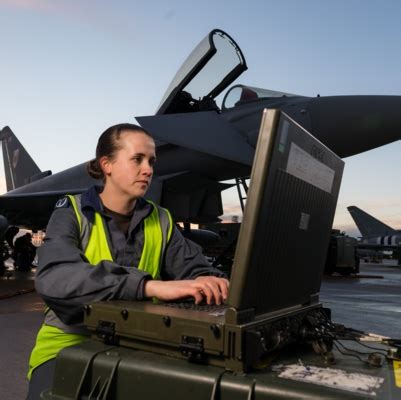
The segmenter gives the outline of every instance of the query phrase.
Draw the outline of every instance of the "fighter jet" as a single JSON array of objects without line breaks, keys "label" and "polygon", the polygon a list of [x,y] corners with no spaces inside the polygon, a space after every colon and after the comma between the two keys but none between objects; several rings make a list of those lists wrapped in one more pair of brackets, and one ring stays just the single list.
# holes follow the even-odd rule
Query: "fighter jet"
[{"label": "fighter jet", "polygon": [[349,206],[347,208],[359,230],[362,235],[359,245],[362,248],[389,249],[393,249],[401,246],[401,230],[396,230],[385,224],[359,208],[355,206]]},{"label": "fighter jet", "polygon": [[[225,32],[215,29],[208,34],[192,52],[174,77],[161,101],[155,115],[136,118],[142,126],[151,132],[156,140],[158,161],[155,167],[155,176],[147,196],[170,210],[176,220],[187,224],[216,221],[223,212],[221,196],[221,191],[231,186],[220,182],[230,179],[249,177],[263,109],[268,108],[280,109],[341,157],[346,157],[393,142],[401,138],[401,96],[356,96],[310,97],[240,85],[236,85],[227,90],[220,107],[216,103],[216,97],[221,94],[247,69],[245,58],[237,43]],[[49,171],[41,172],[12,133],[7,127],[1,131],[5,168],[8,172],[8,192],[0,198],[0,213],[9,219],[12,224],[38,229],[44,227],[58,198],[68,193],[78,193],[97,182],[87,176],[84,163],[53,175]],[[316,152],[313,156],[318,159],[320,155]]]}]

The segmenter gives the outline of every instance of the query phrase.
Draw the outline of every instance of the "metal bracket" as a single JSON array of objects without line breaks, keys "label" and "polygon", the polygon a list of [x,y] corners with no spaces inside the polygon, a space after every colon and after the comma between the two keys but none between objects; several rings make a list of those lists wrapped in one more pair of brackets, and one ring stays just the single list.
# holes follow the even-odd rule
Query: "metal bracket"
[{"label": "metal bracket", "polygon": [[181,339],[180,347],[179,348],[182,354],[190,359],[197,360],[201,360],[203,356],[204,352],[204,341],[202,338],[186,336],[184,335]]},{"label": "metal bracket", "polygon": [[111,344],[113,345],[118,344],[118,340],[115,335],[115,324],[114,322],[106,321],[99,320],[98,323],[96,330],[97,336],[101,339],[102,339],[105,344]]}]

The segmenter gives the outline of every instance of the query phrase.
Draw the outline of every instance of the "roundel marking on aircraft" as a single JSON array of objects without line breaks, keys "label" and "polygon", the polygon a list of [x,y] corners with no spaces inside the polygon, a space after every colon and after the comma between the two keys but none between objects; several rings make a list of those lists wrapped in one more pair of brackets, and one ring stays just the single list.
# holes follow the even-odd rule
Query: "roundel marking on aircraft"
[{"label": "roundel marking on aircraft", "polygon": [[58,200],[55,205],[55,208],[61,208],[65,207],[68,203],[68,198],[66,197],[63,198]]}]

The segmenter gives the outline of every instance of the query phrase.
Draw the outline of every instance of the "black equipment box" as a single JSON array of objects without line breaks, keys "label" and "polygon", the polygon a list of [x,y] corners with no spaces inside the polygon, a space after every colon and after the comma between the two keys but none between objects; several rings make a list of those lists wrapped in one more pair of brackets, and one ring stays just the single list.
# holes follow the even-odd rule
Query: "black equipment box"
[{"label": "black equipment box", "polygon": [[142,351],[119,347],[109,346],[95,340],[89,340],[83,344],[62,350],[57,358],[55,375],[52,388],[42,393],[42,400],[99,399],[127,400],[136,399],[159,400],[159,399],[190,400],[218,399],[222,400],[307,399],[379,399],[393,400],[401,398],[401,363],[393,361],[380,368],[373,368],[352,357],[346,356],[334,350],[334,354],[337,361],[334,365],[327,364],[322,357],[310,351],[305,352],[298,346],[281,353],[273,362],[269,368],[247,374],[230,372],[217,366],[203,365]]}]

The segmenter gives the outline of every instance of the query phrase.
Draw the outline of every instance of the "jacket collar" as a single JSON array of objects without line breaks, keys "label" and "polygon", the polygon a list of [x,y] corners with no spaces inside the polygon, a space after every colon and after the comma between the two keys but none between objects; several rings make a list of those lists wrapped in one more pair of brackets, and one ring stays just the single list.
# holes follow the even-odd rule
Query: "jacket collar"
[{"label": "jacket collar", "polygon": [[[82,193],[81,198],[81,208],[82,212],[89,221],[93,222],[95,212],[99,212],[104,216],[110,218],[107,214],[104,213],[104,209],[101,201],[99,195],[103,190],[103,186],[92,186],[86,191]],[[150,214],[154,207],[143,198],[138,198],[135,207],[135,212],[134,214],[141,219],[146,218]]]}]

